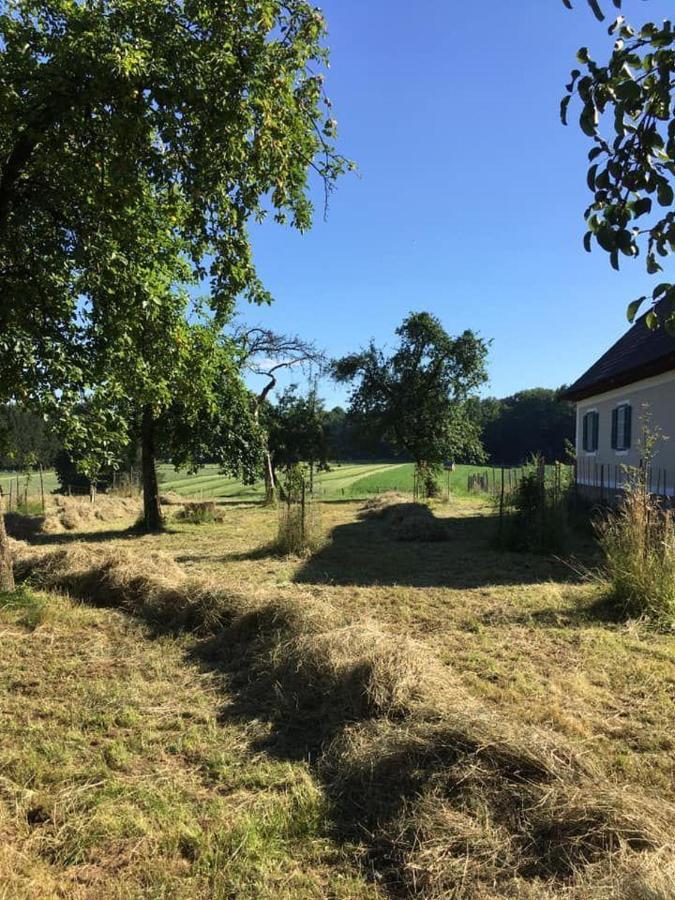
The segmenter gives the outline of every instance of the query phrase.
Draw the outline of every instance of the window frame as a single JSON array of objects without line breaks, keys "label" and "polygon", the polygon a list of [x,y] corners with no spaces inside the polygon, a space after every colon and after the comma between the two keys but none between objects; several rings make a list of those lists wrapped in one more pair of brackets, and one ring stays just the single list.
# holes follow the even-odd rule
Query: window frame
[{"label": "window frame", "polygon": [[[588,456],[594,456],[598,453],[600,438],[600,418],[598,408],[587,409],[583,412],[581,426],[581,440],[583,452]],[[587,430],[586,421],[597,423],[597,427],[594,425]],[[587,443],[595,443],[591,450]],[[591,442],[586,441],[587,435],[591,437]]]},{"label": "window frame", "polygon": [[[628,400],[622,400],[614,405],[612,412],[612,449],[617,456],[624,456],[628,454],[632,448],[633,439],[632,420],[632,403]],[[625,440],[628,432],[628,441]],[[623,410],[623,417],[620,415]]]}]

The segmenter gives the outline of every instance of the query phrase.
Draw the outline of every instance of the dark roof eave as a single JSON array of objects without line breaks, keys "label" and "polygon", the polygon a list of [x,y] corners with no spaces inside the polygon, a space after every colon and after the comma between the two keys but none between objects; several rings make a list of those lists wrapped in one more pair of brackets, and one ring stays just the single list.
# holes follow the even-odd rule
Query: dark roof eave
[{"label": "dark roof eave", "polygon": [[675,369],[675,351],[660,358],[613,376],[588,384],[584,384],[578,388],[573,385],[561,394],[561,398],[570,401],[576,402],[626,386],[637,382]]}]

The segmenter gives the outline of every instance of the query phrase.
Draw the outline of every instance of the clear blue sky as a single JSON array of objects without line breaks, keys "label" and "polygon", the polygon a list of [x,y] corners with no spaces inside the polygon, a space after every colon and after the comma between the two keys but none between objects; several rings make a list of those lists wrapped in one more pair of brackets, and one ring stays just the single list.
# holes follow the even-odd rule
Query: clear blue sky
[{"label": "clear blue sky", "polygon": [[[471,328],[492,340],[487,393],[503,396],[531,386],[555,387],[575,379],[626,329],[625,305],[654,285],[640,262],[623,261],[620,275],[613,271],[604,252],[584,253],[582,212],[591,197],[585,183],[587,142],[574,123],[564,129],[559,122],[559,104],[577,49],[584,44],[601,60],[607,56],[612,40],[582,0],[571,13],[557,0],[487,0],[481,3],[435,0],[324,0],[332,59],[327,85],[340,126],[340,149],[360,166],[358,176],[345,176],[332,198],[327,222],[319,212],[314,230],[304,236],[271,224],[255,230],[254,243],[259,272],[277,300],[271,308],[242,310],[247,320],[314,339],[334,357],[357,348],[371,339],[391,345],[395,328],[409,311],[428,310],[438,315],[451,334]],[[672,15],[672,0],[623,0],[629,21]],[[322,392],[331,404],[344,400],[344,393],[325,383]]]}]

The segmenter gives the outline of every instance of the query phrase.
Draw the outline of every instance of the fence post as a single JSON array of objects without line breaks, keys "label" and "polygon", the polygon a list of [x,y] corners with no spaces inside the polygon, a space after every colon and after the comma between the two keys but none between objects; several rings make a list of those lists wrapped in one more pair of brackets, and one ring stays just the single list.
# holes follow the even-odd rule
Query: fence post
[{"label": "fence post", "polygon": [[504,468],[502,465],[501,470],[501,483],[500,504],[499,508],[500,522],[500,534],[503,529],[504,507],[504,497],[505,483]]},{"label": "fence post", "polygon": [[39,466],[40,492],[41,490],[41,504],[43,515],[46,511],[46,502],[44,489],[43,468],[41,463]]},{"label": "fence post", "polygon": [[306,524],[305,520],[306,510],[306,486],[304,477],[302,478],[301,499],[301,536],[303,544],[304,544],[306,532]]}]

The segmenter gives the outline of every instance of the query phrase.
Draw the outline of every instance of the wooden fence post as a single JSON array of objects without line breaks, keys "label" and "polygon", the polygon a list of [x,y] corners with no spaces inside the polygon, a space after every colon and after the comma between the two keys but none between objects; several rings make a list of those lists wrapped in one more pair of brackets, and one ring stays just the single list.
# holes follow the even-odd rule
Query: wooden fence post
[{"label": "wooden fence post", "polygon": [[42,463],[39,466],[40,489],[41,497],[41,506],[43,514],[46,512],[46,503],[44,487],[43,470]]}]

